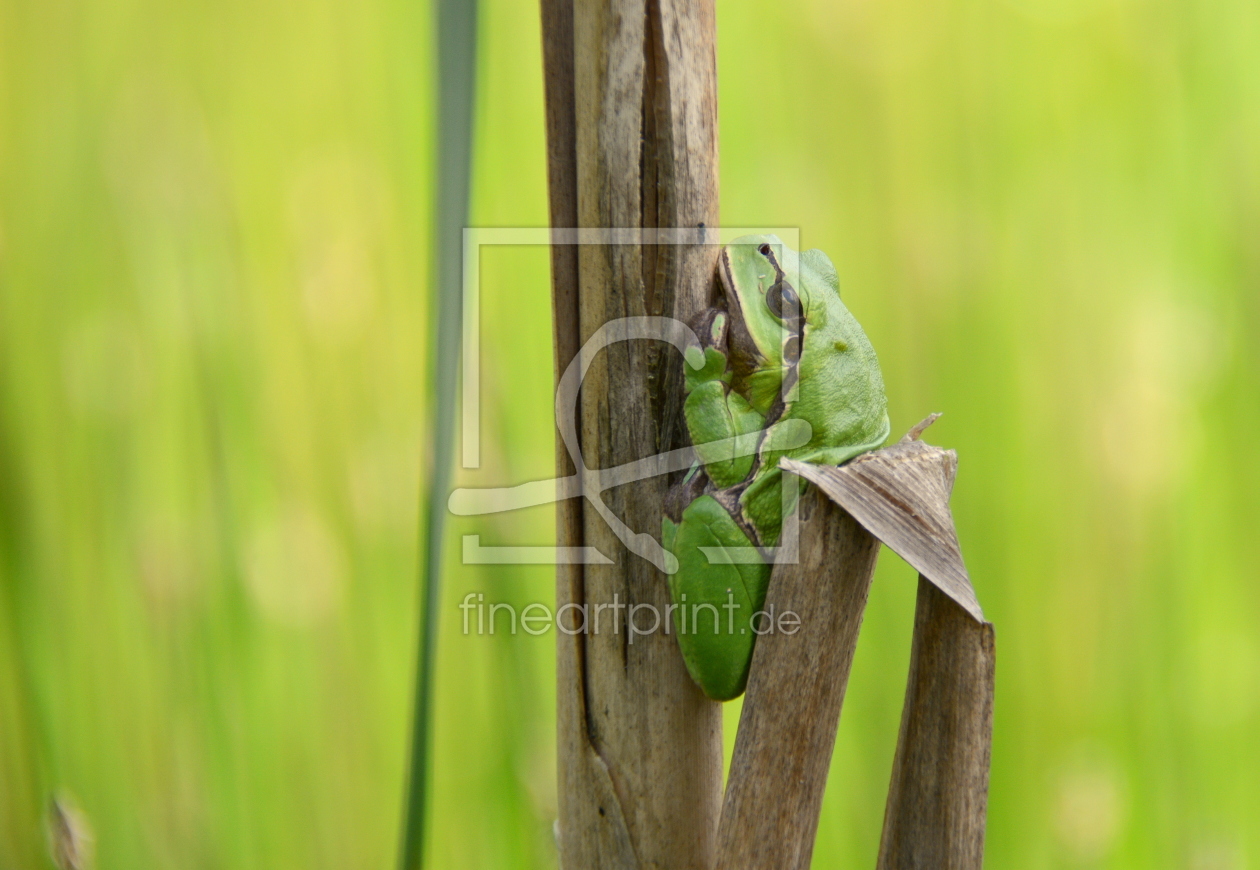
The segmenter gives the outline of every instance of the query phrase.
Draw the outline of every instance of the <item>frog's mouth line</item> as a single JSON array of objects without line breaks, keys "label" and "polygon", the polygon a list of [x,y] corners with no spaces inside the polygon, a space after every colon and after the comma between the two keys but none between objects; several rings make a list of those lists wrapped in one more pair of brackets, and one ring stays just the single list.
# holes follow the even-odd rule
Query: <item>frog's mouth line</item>
[{"label": "frog's mouth line", "polygon": [[723,251],[720,257],[720,266],[722,290],[720,304],[727,310],[728,316],[726,353],[737,382],[743,385],[752,373],[769,364],[757,345],[747,325],[747,317],[740,298],[734,289],[735,285],[727,252]]},{"label": "frog's mouth line", "polygon": [[[724,249],[719,258],[719,267],[722,289],[721,303],[728,313],[726,354],[734,376],[734,388],[747,398],[747,383],[752,374],[770,365],[770,361],[760,351],[747,325],[747,321],[740,297],[734,290],[735,284],[728,253]],[[785,371],[783,380],[773,404],[767,409],[765,426],[771,425],[785,412],[785,398],[798,381],[799,349],[803,343],[806,324],[804,316],[785,323],[782,357],[780,361]],[[775,271],[777,281],[786,281],[786,275],[771,252],[767,257]],[[789,361],[788,346],[795,340],[796,358]],[[787,323],[796,324],[796,329],[787,328]]]}]

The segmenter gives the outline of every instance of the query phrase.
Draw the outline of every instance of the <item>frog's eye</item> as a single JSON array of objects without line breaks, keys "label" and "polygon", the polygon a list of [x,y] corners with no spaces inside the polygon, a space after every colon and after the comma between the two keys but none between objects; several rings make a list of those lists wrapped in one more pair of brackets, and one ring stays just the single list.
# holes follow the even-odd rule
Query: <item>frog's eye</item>
[{"label": "frog's eye", "polygon": [[761,244],[758,249],[758,250],[761,255],[768,257],[770,257],[772,252],[770,245],[766,243]]},{"label": "frog's eye", "polygon": [[800,300],[792,286],[784,279],[780,278],[767,291],[765,299],[767,307],[774,316],[780,319],[796,319],[800,312]]}]

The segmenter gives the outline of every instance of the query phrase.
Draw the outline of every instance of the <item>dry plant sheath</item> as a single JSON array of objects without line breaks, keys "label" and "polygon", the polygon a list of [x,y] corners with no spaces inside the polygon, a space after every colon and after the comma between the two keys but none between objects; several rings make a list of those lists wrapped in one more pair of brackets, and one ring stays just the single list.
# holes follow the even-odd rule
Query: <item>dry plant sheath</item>
[{"label": "dry plant sheath", "polygon": [[[718,224],[714,11],[711,2],[544,0],[542,7],[553,228],[702,228]],[[720,707],[705,698],[687,675],[672,635],[659,632],[634,638],[606,630],[557,636],[559,809],[558,842],[562,867],[577,869],[648,867],[711,868],[722,786]],[[557,377],[596,328],[619,317],[656,315],[688,320],[706,305],[712,289],[716,246],[628,245],[553,246],[553,279]],[[580,434],[582,450],[591,466],[610,467],[678,446],[679,359],[673,350],[650,342],[623,342],[605,349],[582,383]],[[557,579],[557,606],[643,603],[668,613],[669,595],[664,576],[646,561],[627,555],[603,521],[577,499],[559,503],[558,545],[593,547],[620,559],[616,565],[561,566]],[[656,530],[668,480],[655,478],[607,492],[607,505],[634,530]],[[558,470],[563,475],[572,470],[561,455]]]},{"label": "dry plant sheath", "polygon": [[766,609],[778,616],[790,612],[800,616],[800,629],[790,634],[777,630],[757,640],[721,817],[717,868],[721,870],[795,870],[809,866],[841,708],[879,546],[877,541],[845,512],[811,487],[802,498],[799,510],[799,562],[776,564],[767,594]]},{"label": "dry plant sheath", "polygon": [[928,580],[920,575],[909,679],[884,823],[878,866],[881,870],[906,870],[929,867],[945,870],[977,870],[982,866],[992,725],[994,674],[994,630],[990,623],[979,623]]},{"label": "dry plant sheath", "polygon": [[919,441],[923,431],[941,415],[935,413],[910,430],[897,444],[864,455],[841,467],[817,466],[784,459],[781,465],[819,486],[884,543],[932,581],[979,622],[984,618],[963,561],[948,502],[957,468],[956,453]]}]

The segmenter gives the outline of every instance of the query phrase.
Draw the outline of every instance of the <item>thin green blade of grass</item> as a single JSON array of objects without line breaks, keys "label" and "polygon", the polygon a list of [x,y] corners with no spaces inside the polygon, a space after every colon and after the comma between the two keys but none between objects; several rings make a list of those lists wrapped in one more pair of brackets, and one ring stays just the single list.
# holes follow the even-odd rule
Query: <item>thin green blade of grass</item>
[{"label": "thin green blade of grass", "polygon": [[430,472],[422,510],[423,544],[420,573],[422,607],[416,660],[410,772],[405,806],[400,867],[404,870],[416,870],[424,866],[428,784],[430,778],[432,709],[446,494],[450,483],[454,446],[454,417],[462,312],[462,232],[468,218],[472,144],[472,115],[475,87],[477,3],[466,0],[440,0],[437,6],[438,98],[433,266],[436,336],[430,393],[431,427]]}]

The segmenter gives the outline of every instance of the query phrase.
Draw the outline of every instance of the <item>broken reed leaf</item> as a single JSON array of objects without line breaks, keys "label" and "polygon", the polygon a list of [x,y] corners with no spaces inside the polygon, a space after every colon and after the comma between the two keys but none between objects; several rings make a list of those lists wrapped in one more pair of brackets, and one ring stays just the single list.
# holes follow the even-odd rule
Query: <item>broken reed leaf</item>
[{"label": "broken reed leaf", "polygon": [[899,443],[863,455],[842,466],[815,465],[783,457],[778,466],[817,485],[830,498],[851,514],[860,524],[953,599],[977,621],[983,623],[984,616],[965,567],[948,501],[957,467],[957,454],[918,440],[923,430],[940,415],[933,415],[910,430]]}]

